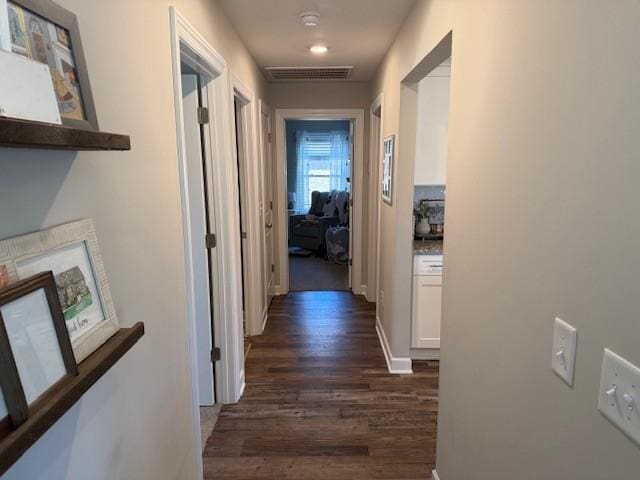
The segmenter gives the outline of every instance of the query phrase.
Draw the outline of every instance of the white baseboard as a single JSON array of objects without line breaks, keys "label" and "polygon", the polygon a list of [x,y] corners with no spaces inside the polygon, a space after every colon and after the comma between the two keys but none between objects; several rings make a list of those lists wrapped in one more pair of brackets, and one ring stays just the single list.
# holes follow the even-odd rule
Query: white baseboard
[{"label": "white baseboard", "polygon": [[411,358],[405,357],[393,357],[391,353],[391,349],[389,345],[382,325],[379,318],[376,318],[376,329],[378,336],[386,361],[389,373],[394,374],[413,374]]},{"label": "white baseboard", "polygon": [[240,375],[240,380],[239,378],[240,385],[238,399],[235,401],[239,401],[243,394],[246,386],[245,379],[245,370],[243,369]]},{"label": "white baseboard", "polygon": [[436,470],[434,469],[432,472],[432,480],[440,480],[440,478]]},{"label": "white baseboard", "polygon": [[274,288],[274,294],[275,296],[279,296],[283,293],[281,293],[281,289],[280,285],[275,285]]},{"label": "white baseboard", "polygon": [[260,333],[261,334],[263,333],[266,327],[266,325],[268,317],[268,308],[266,308],[263,313],[263,318]]},{"label": "white baseboard", "polygon": [[362,285],[360,288],[360,295],[367,297],[367,285]]},{"label": "white baseboard", "polygon": [[440,360],[440,349],[418,348],[412,348],[410,351],[410,356],[412,360]]}]

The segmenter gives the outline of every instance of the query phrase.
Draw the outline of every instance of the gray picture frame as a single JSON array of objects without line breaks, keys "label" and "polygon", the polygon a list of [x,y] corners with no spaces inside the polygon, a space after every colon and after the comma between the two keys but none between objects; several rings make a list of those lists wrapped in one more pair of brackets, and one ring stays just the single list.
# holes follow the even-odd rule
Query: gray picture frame
[{"label": "gray picture frame", "polygon": [[80,95],[83,105],[85,120],[74,119],[62,117],[62,123],[66,126],[87,130],[99,131],[99,127],[83,48],[78,21],[76,15],[50,0],[9,0],[13,3],[40,16],[53,23],[68,30],[74,62],[80,88]]}]

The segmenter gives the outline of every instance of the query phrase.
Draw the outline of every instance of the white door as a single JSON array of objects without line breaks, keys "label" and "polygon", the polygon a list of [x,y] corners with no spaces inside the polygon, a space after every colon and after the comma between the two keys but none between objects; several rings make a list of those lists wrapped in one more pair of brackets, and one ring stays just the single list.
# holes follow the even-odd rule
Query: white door
[{"label": "white door", "polygon": [[266,306],[269,307],[274,295],[275,277],[274,268],[275,266],[273,228],[274,222],[273,209],[274,205],[273,196],[273,173],[271,145],[271,116],[269,112],[261,109],[262,130],[263,160],[263,189],[264,193],[263,204],[263,214],[265,233],[265,250],[264,261]]},{"label": "white door", "polygon": [[348,259],[349,257],[348,266],[348,289],[353,290],[352,280],[353,250],[353,243],[354,237],[353,233],[354,229],[354,188],[359,188],[359,186],[354,186],[353,180],[354,178],[354,167],[353,163],[354,157],[354,120],[350,120],[349,125],[349,206],[349,246]]},{"label": "white door", "polygon": [[196,321],[196,345],[199,404],[205,406],[215,404],[214,385],[214,368],[211,355],[213,347],[212,320],[212,300],[210,286],[210,261],[205,239],[206,235],[209,231],[207,219],[207,208],[205,202],[206,190],[205,186],[206,176],[202,151],[201,126],[198,120],[198,109],[200,101],[198,74],[182,74],[183,114],[186,155],[186,177],[188,188],[186,194],[189,208],[185,213],[188,218],[187,236],[189,237],[189,267],[191,271],[186,281],[193,282],[192,289],[194,297],[192,304],[194,310],[193,315]]}]

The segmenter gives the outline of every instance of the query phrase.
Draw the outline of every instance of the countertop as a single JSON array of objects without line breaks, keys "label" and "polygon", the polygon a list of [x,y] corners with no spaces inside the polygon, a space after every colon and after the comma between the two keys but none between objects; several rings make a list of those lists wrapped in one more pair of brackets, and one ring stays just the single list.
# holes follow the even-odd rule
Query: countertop
[{"label": "countertop", "polygon": [[443,240],[414,240],[413,245],[413,251],[414,255],[443,255]]}]

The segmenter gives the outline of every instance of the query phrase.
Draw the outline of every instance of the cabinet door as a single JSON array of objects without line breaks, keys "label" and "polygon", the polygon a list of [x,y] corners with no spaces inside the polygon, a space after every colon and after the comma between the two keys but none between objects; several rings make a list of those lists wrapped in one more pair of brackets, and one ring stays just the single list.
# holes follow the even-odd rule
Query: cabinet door
[{"label": "cabinet door", "polygon": [[441,307],[442,287],[442,276],[413,276],[413,307],[412,330],[412,348],[440,348]]}]

